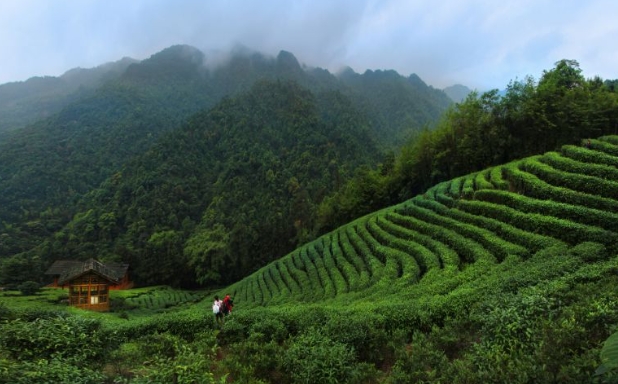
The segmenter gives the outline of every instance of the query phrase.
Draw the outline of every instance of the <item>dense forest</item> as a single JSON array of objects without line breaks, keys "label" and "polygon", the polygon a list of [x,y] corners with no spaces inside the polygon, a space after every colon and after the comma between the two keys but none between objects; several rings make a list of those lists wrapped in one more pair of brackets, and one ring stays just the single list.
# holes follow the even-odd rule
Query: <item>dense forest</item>
[{"label": "dense forest", "polygon": [[[114,74],[94,90],[95,76],[88,77],[91,88],[82,87],[70,97],[75,99],[50,117],[0,135],[0,254],[3,273],[0,282],[7,285],[23,279],[38,280],[42,269],[56,258],[95,256],[104,260],[127,260],[133,265],[138,282],[203,284],[230,281],[279,256],[316,235],[316,207],[326,197],[342,186],[358,167],[373,168],[389,151],[396,150],[406,137],[435,122],[451,103],[444,92],[431,88],[414,75],[406,78],[392,71],[368,71],[361,75],[348,70],[339,77],[319,68],[303,68],[292,54],[283,51],[274,59],[242,48],[232,53],[226,62],[213,65],[203,53],[189,46],[173,46],[141,62],[130,63],[120,75]],[[216,145],[219,151],[210,151],[219,136],[201,142],[205,147],[193,147],[193,159],[184,159],[184,143],[193,143],[190,133],[199,127],[200,131],[219,132],[226,138]],[[221,257],[211,264],[209,244],[198,245],[211,236],[225,238]],[[139,272],[156,260],[155,255],[170,264],[152,276]],[[262,242],[263,216],[276,225],[256,254],[253,242]],[[179,265],[187,274],[172,282],[160,277]],[[28,82],[3,89],[9,97],[22,87],[21,93],[32,92]],[[233,273],[223,273],[212,266],[235,259]],[[34,115],[41,105],[25,103]],[[117,206],[99,206],[108,203],[112,192]],[[250,207],[250,201],[257,201],[254,207],[235,210],[234,205]],[[294,202],[274,208],[281,199]],[[298,169],[286,169],[291,161],[297,162]],[[210,272],[195,275],[196,266]],[[123,187],[117,196],[109,188]],[[293,129],[288,135],[276,129]],[[266,193],[253,196],[252,189]],[[260,175],[253,173],[258,169],[267,173]],[[184,252],[196,253],[189,258]]]}]

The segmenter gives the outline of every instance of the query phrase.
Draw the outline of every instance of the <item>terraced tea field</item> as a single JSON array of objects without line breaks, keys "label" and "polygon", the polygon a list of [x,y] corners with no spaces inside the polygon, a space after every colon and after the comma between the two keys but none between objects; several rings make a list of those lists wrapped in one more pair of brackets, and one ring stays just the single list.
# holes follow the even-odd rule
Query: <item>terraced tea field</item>
[{"label": "terraced tea field", "polygon": [[569,247],[586,242],[593,242],[604,248],[609,256],[618,252],[618,135],[591,140],[589,146],[564,146],[560,152],[551,152],[482,171],[439,184],[413,199],[361,218],[317,239],[265,267],[229,288],[234,293],[236,301],[245,305],[266,305],[297,301],[308,302],[323,300],[370,289],[375,292],[400,290],[413,284],[419,284],[430,271],[459,271],[472,263],[499,264],[507,258],[525,260],[541,250],[557,246]]},{"label": "terraced tea field", "polygon": [[144,288],[114,292],[114,297],[118,298],[123,297],[128,305],[133,308],[151,310],[157,311],[180,306],[197,302],[204,298],[202,295],[195,292],[173,289],[166,286]]}]

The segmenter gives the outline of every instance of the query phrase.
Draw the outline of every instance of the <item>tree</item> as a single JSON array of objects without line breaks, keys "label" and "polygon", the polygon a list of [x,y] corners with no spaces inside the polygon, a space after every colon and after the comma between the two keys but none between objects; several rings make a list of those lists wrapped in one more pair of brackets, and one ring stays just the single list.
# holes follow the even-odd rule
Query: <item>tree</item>
[{"label": "tree", "polygon": [[40,288],[40,284],[34,281],[27,281],[22,283],[17,287],[20,292],[25,296],[29,296],[34,295],[39,292]]},{"label": "tree", "polygon": [[223,224],[217,223],[208,228],[201,228],[185,243],[184,252],[187,257],[189,266],[195,269],[197,283],[202,284],[220,284],[222,281],[222,273],[225,273],[225,266],[229,264],[226,251],[229,245],[230,235]]}]

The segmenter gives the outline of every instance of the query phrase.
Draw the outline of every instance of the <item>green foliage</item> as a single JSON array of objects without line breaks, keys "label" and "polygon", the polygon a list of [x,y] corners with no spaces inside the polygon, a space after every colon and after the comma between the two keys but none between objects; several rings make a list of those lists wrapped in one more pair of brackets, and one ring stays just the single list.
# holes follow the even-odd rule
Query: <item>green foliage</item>
[{"label": "green foliage", "polygon": [[[330,206],[332,201],[344,208],[339,211],[346,220],[334,223],[341,224],[376,210],[378,206],[369,211],[366,206],[377,203],[384,207],[396,204],[419,193],[440,182],[451,180],[451,197],[469,196],[471,184],[476,181],[475,189],[488,188],[488,184],[478,176],[475,180],[464,180],[459,177],[514,160],[558,149],[563,145],[574,145],[594,137],[616,133],[613,122],[618,118],[618,93],[600,85],[599,79],[584,80],[578,63],[573,60],[560,60],[552,70],[544,72],[537,82],[530,76],[508,84],[505,95],[501,96],[494,90],[482,94],[470,93],[464,101],[452,106],[433,130],[420,133],[401,149],[401,154],[395,161],[394,171],[384,177],[368,177],[370,170],[356,177],[338,193],[324,202],[320,209],[326,212],[336,210]],[[616,166],[616,159],[606,155],[616,153],[616,145],[608,141],[592,140],[591,146],[597,153],[590,162]],[[487,181],[499,189],[509,190],[509,184],[503,180],[500,167],[493,167]],[[611,183],[603,187],[604,195],[611,194]],[[580,155],[587,156],[588,149],[581,148]],[[334,229],[326,221],[323,226],[328,229]]]},{"label": "green foliage", "polygon": [[13,357],[20,360],[34,360],[44,358],[51,358],[68,359],[77,363],[95,362],[105,355],[116,340],[112,334],[107,334],[102,331],[101,321],[74,316],[63,316],[48,318],[37,318],[31,321],[19,319],[12,320],[2,325],[2,334],[0,338],[0,345]]},{"label": "green foliage", "polygon": [[388,383],[419,382],[439,382],[444,377],[445,369],[449,364],[448,358],[435,342],[433,339],[420,332],[414,332],[411,343],[404,348],[397,348],[396,362],[392,369],[391,373],[386,381]]},{"label": "green foliage", "polygon": [[355,362],[353,350],[344,344],[334,341],[316,330],[299,336],[291,340],[291,344],[285,355],[284,364],[284,369],[295,383],[314,383],[361,382],[363,377],[359,377],[359,366]]},{"label": "green foliage", "polygon": [[39,292],[40,288],[40,284],[34,281],[27,281],[22,283],[16,288],[25,296],[29,296],[34,295]]},{"label": "green foliage", "polygon": [[266,335],[258,332],[259,333],[252,333],[246,341],[241,342],[230,345],[228,349],[229,353],[221,363],[222,369],[229,373],[228,378],[236,382],[256,383],[285,382],[287,378],[283,375],[282,369],[284,349],[278,343],[271,341],[266,341],[262,338]]},{"label": "green foliage", "polygon": [[618,369],[618,331],[609,337],[604,343],[603,347],[601,350],[601,360],[602,364],[597,370],[597,374],[604,374],[610,371]]},{"label": "green foliage", "polygon": [[[84,376],[88,381],[104,370],[114,382],[377,382],[565,382],[612,382],[616,377],[610,353],[602,352],[602,344],[618,327],[617,293],[618,248],[616,180],[610,159],[617,157],[612,135],[591,142],[590,146],[526,158],[498,167],[477,169],[438,184],[421,195],[350,222],[315,240],[316,205],[349,166],[328,143],[333,116],[308,91],[294,84],[264,83],[245,95],[229,99],[186,124],[181,137],[173,135],[179,155],[163,146],[132,165],[136,178],[119,175],[88,198],[103,205],[84,206],[56,240],[70,245],[79,254],[104,243],[110,257],[117,251],[134,262],[144,281],[193,279],[211,283],[229,281],[260,266],[256,272],[208,296],[230,292],[236,297],[234,311],[217,331],[208,300],[198,301],[202,295],[162,287],[113,293],[125,301],[124,315],[87,313],[71,316],[11,308],[3,309],[0,342],[0,378],[48,360],[34,375],[49,371],[50,377],[72,377],[76,368],[89,367]],[[435,180],[503,158],[529,134],[539,140],[536,150],[579,136],[575,121],[586,131],[603,125],[585,100],[586,93],[610,102],[614,94],[600,94],[594,83],[583,80],[575,62],[563,61],[538,82],[513,83],[502,100],[494,92],[480,97],[474,94],[449,114],[452,125],[419,136],[427,147],[414,154],[403,152],[411,164],[399,164],[389,156],[378,170],[364,172],[391,200],[413,191],[392,194],[398,170],[435,170],[418,180]],[[206,148],[213,159],[232,159],[230,164],[202,162],[195,148]],[[35,258],[22,253],[7,263],[9,269]],[[567,128],[544,142],[540,141],[560,123]],[[493,147],[476,150],[485,132]],[[258,133],[251,140],[235,141],[248,129]],[[295,247],[294,243],[307,242],[271,264],[267,261]],[[274,149],[296,159],[284,165]],[[213,184],[201,184],[202,174],[217,177]],[[340,111],[345,107],[345,99],[331,95]],[[189,162],[195,178],[187,178],[183,162]],[[268,155],[257,149],[266,142],[273,144]],[[530,101],[550,103],[553,109],[545,110]],[[152,166],[161,158],[173,160],[164,166]],[[593,377],[595,368],[602,364],[601,375]],[[114,226],[127,227],[114,236]],[[523,120],[539,123],[535,126],[523,125]],[[323,158],[313,156],[326,148]]]},{"label": "green foliage", "polygon": [[41,271],[38,265],[37,261],[23,254],[19,254],[5,259],[0,259],[0,285],[14,289],[23,282],[30,281],[37,281],[40,277]]},{"label": "green foliage", "polygon": [[120,311],[130,309],[135,309],[157,311],[161,312],[173,307],[185,305],[189,303],[196,302],[202,299],[202,295],[198,292],[179,290],[174,289],[167,286],[159,286],[146,289],[114,292],[111,302],[113,311]]},{"label": "green foliage", "polygon": [[71,362],[63,359],[52,358],[50,359],[39,359],[17,363],[7,363],[0,360],[0,382],[6,383],[25,384],[67,383],[84,384],[98,384],[105,381],[105,376],[100,372],[88,366],[83,366],[75,365]]},{"label": "green foliage", "polygon": [[[197,342],[189,343],[181,339],[168,336],[163,336],[162,350],[156,351],[144,352],[146,356],[151,358],[150,364],[142,366],[137,373],[135,378],[129,382],[134,383],[148,383],[157,382],[164,383],[169,382],[189,384],[208,384],[225,382],[225,376],[218,381],[210,370],[210,366],[214,360],[216,348],[214,335],[207,333],[197,335]],[[159,347],[159,342],[155,340],[140,340],[137,344],[144,348]]]}]

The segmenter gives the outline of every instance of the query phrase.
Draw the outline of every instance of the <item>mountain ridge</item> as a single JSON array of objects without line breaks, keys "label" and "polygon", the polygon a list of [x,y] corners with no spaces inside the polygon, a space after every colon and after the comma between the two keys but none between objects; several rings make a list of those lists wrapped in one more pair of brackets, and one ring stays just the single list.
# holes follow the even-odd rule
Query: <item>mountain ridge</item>
[{"label": "mountain ridge", "polygon": [[[60,230],[79,212],[78,205],[83,198],[102,183],[112,181],[122,170],[123,166],[153,148],[165,134],[177,130],[192,116],[202,114],[226,99],[246,93],[257,80],[293,82],[316,94],[327,94],[335,107],[344,105],[357,111],[353,114],[360,116],[358,128],[368,129],[367,145],[392,146],[396,132],[419,129],[446,107],[446,97],[438,91],[430,113],[412,116],[407,112],[393,113],[397,108],[406,109],[421,100],[423,92],[434,92],[429,88],[419,93],[406,79],[393,72],[389,72],[390,85],[380,83],[387,80],[378,73],[370,82],[371,88],[390,94],[390,99],[399,98],[400,102],[394,106],[372,94],[360,75],[360,84],[346,84],[327,71],[302,67],[291,53],[282,51],[276,59],[253,52],[232,56],[226,64],[209,68],[203,53],[191,47],[173,46],[138,62],[129,62],[126,71],[46,119],[7,134],[0,142],[0,187],[4,192],[0,198],[1,235],[8,240],[0,245],[0,257],[5,258],[23,253],[31,254],[41,240]],[[330,119],[334,132],[342,121],[333,120],[334,113],[329,112],[321,118]],[[338,185],[354,170],[346,168],[340,174]],[[320,199],[329,191],[320,191]],[[389,109],[377,115],[382,107]],[[339,146],[345,147],[345,141],[339,141]]]}]

